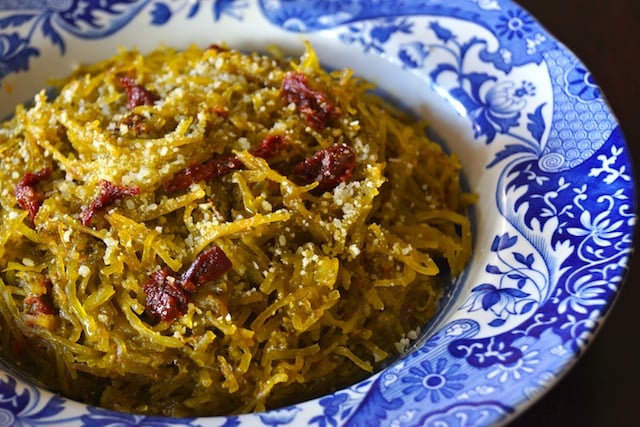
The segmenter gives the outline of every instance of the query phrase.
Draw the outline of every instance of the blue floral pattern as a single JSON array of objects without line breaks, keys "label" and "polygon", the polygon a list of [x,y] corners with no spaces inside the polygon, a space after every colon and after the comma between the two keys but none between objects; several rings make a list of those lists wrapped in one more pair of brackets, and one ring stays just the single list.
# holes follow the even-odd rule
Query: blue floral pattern
[{"label": "blue floral pattern", "polygon": [[58,415],[65,409],[64,404],[64,399],[54,396],[44,402],[44,405],[38,405],[40,402],[40,393],[37,389],[27,388],[20,390],[17,387],[17,381],[10,377],[6,380],[0,380],[0,419],[1,425],[25,427],[38,424]]},{"label": "blue floral pattern", "polygon": [[544,290],[547,286],[545,273],[534,267],[535,258],[533,253],[511,252],[512,260],[507,260],[504,254],[509,249],[516,245],[519,237],[506,234],[495,237],[491,246],[491,252],[495,253],[500,265],[492,264],[487,264],[484,270],[490,275],[496,277],[496,283],[483,283],[472,288],[470,297],[462,307],[471,312],[481,310],[488,314],[491,313],[495,318],[486,324],[491,327],[502,327],[509,319],[510,315],[525,315],[539,305],[544,298]]},{"label": "blue floral pattern", "polygon": [[280,425],[284,425],[291,424],[296,418],[297,413],[302,409],[294,406],[287,408],[273,410],[263,414],[259,414],[259,418],[264,424],[269,426],[276,427]]},{"label": "blue floral pattern", "polygon": [[550,36],[529,13],[508,0],[205,0],[0,0],[0,82],[35,68],[48,49],[67,56],[73,42],[107,40],[130,27],[161,28],[206,21],[208,27],[226,29],[225,25],[256,25],[281,33],[321,34],[337,46],[379,57],[424,82],[424,90],[447,101],[484,158],[483,169],[493,180],[489,196],[482,200],[501,221],[499,230],[493,230],[480,244],[487,245],[472,274],[461,277],[445,304],[446,315],[436,320],[404,357],[367,380],[317,400],[257,414],[204,419],[174,419],[118,413],[71,402],[26,383],[8,367],[0,372],[0,425],[153,426],[189,426],[212,425],[217,427],[306,425],[319,427],[429,425],[477,427],[504,422],[529,400],[538,397],[585,348],[615,296],[626,272],[636,215],[633,183],[628,151],[619,128],[589,70]]},{"label": "blue floral pattern", "polygon": [[461,366],[458,364],[449,364],[448,360],[444,358],[440,358],[436,362],[434,367],[429,359],[421,362],[419,367],[414,367],[410,368],[407,375],[401,378],[401,381],[407,385],[401,392],[406,395],[412,395],[415,401],[419,402],[428,397],[431,403],[437,403],[443,398],[452,398],[456,392],[464,388],[463,380],[467,379],[467,375],[457,373]]},{"label": "blue floral pattern", "polygon": [[[151,25],[161,26],[168,23],[174,15],[178,15],[184,11],[187,19],[193,18],[203,7],[210,6],[215,21],[220,20],[224,15],[238,20],[242,19],[242,11],[249,5],[243,0],[220,0],[210,1],[198,0],[166,1],[144,0],[40,0],[11,5],[6,9],[17,11],[0,18],[0,80],[8,74],[28,70],[30,58],[40,55],[40,50],[31,42],[38,32],[64,54],[66,49],[65,36],[73,36],[85,39],[98,39],[107,37],[122,29],[143,11],[148,11]],[[0,3],[0,13],[4,7]]]}]

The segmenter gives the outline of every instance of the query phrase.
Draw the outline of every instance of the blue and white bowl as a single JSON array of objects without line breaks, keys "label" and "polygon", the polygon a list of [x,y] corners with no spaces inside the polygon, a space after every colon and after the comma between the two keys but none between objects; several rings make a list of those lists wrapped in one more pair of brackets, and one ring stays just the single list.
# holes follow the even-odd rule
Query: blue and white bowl
[{"label": "blue and white bowl", "polygon": [[349,67],[377,84],[404,107],[427,119],[447,148],[459,154],[470,189],[481,196],[474,211],[475,251],[470,266],[454,285],[436,319],[426,327],[420,345],[392,365],[363,382],[315,400],[269,412],[227,417],[172,419],[118,413],[70,401],[22,380],[10,367],[0,370],[0,426],[8,425],[299,426],[484,426],[505,424],[549,389],[583,352],[619,290],[629,262],[635,216],[635,193],[629,152],[617,122],[587,68],[525,11],[510,0],[172,0],[0,0],[0,118],[10,115],[15,104],[26,101],[52,78],[67,75],[74,64],[93,62],[112,55],[120,45],[148,51],[161,43],[179,47],[225,42],[242,50],[262,50],[273,43],[290,52],[302,51],[303,40],[311,41],[325,67]]}]

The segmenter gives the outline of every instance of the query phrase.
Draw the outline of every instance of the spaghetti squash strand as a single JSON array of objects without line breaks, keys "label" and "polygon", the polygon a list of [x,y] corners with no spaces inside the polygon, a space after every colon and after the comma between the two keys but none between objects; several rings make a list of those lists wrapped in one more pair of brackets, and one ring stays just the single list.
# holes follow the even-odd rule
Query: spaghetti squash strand
[{"label": "spaghetti squash strand", "polygon": [[20,106],[0,130],[0,345],[7,360],[16,361],[45,386],[72,398],[119,411],[176,417],[232,414],[287,405],[364,378],[400,353],[434,315],[446,284],[441,269],[459,275],[472,254],[471,224],[465,211],[475,198],[460,188],[460,162],[425,136],[424,126],[375,95],[373,84],[355,76],[353,70],[324,71],[310,45],[299,60],[234,50],[214,45],[205,49],[193,45],[180,51],[163,46],[147,54],[124,49],[102,62],[78,68],[69,78],[58,82],[57,95],[36,94],[32,107]]}]

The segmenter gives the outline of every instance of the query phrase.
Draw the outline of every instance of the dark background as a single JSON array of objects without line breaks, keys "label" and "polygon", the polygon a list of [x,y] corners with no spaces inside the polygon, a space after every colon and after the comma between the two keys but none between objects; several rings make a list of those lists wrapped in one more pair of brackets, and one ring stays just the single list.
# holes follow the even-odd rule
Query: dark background
[{"label": "dark background", "polygon": [[[583,356],[559,383],[521,416],[511,423],[508,427],[551,426],[601,426],[605,427],[640,426],[640,304],[640,254],[637,253],[632,259],[627,279],[607,319]],[[620,123],[632,155],[636,179],[640,178],[640,0],[516,0],[560,41],[576,54],[592,73],[604,93]]]}]

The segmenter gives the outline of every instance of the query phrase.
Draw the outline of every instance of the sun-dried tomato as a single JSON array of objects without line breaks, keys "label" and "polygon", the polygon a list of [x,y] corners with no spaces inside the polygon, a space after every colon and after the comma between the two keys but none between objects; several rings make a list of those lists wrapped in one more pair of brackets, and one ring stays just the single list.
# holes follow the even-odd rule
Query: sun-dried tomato
[{"label": "sun-dried tomato", "polygon": [[218,116],[225,118],[229,116],[229,110],[226,106],[222,105],[216,105],[212,107],[211,106],[210,111]]},{"label": "sun-dried tomato", "polygon": [[24,308],[24,313],[30,315],[52,315],[56,313],[51,295],[52,283],[46,276],[41,282],[41,285],[44,289],[42,294],[28,294],[23,300]]},{"label": "sun-dried tomato", "polygon": [[199,254],[184,273],[180,276],[180,282],[183,288],[191,293],[203,284],[215,280],[221,276],[231,268],[232,264],[222,249],[217,246],[213,245]]},{"label": "sun-dried tomato", "polygon": [[28,211],[28,216],[32,223],[41,206],[44,199],[44,195],[36,190],[37,185],[50,176],[51,172],[51,168],[45,168],[33,173],[27,172],[17,184],[15,190],[15,196],[19,206],[23,209]]},{"label": "sun-dried tomato", "polygon": [[254,156],[266,159],[273,157],[277,154],[287,145],[287,140],[285,136],[279,135],[268,135],[262,142],[259,146],[252,150],[251,152]]},{"label": "sun-dried tomato", "polygon": [[209,51],[210,50],[214,50],[218,52],[221,52],[228,51],[228,49],[218,44],[213,43],[208,46]]},{"label": "sun-dried tomato", "polygon": [[244,165],[235,157],[228,157],[224,157],[210,160],[204,163],[192,165],[177,174],[164,184],[164,190],[171,193],[187,189],[194,183],[202,181],[208,181],[227,174],[235,170],[241,169]]},{"label": "sun-dried tomato", "polygon": [[165,269],[153,272],[150,278],[142,288],[146,295],[145,305],[150,314],[165,321],[172,321],[186,313],[189,300],[189,295],[177,282],[175,278],[169,275]]},{"label": "sun-dried tomato", "polygon": [[[244,168],[244,164],[235,156],[224,156],[226,157],[216,158],[200,164],[193,165],[181,171],[164,184],[164,190],[171,193],[181,191],[187,189],[194,183],[202,181],[210,181],[234,171]],[[267,159],[275,155],[284,148],[287,142],[285,137],[280,135],[268,135],[259,146],[250,152],[255,156]]]},{"label": "sun-dried tomato", "polygon": [[138,83],[133,75],[127,74],[120,76],[119,81],[127,95],[127,108],[132,109],[141,105],[152,105],[155,101],[159,99],[158,95],[147,89]]},{"label": "sun-dried tomato", "polygon": [[116,130],[119,132],[121,131],[123,127],[126,127],[125,132],[129,133],[134,136],[144,135],[149,133],[152,129],[149,123],[145,117],[139,114],[133,113],[129,113],[120,120],[117,124]]},{"label": "sun-dried tomato", "polygon": [[231,268],[231,262],[220,247],[213,245],[199,254],[191,264],[181,275],[179,279],[169,275],[166,269],[162,269],[153,273],[143,287],[146,297],[145,305],[150,314],[165,321],[171,322],[185,313],[192,293],[196,291],[198,287],[221,276]]},{"label": "sun-dried tomato", "polygon": [[344,144],[337,144],[317,152],[311,157],[301,162],[294,167],[293,172],[293,179],[300,184],[309,184],[315,181],[320,184],[313,190],[319,193],[331,190],[342,182],[346,181],[350,178],[355,166],[356,156],[353,150],[348,146]]},{"label": "sun-dried tomato", "polygon": [[334,103],[327,99],[326,95],[322,92],[310,89],[307,76],[301,72],[289,72],[284,77],[281,86],[281,96],[286,104],[294,103],[298,109],[305,117],[306,122],[312,127],[317,130],[325,128],[339,113]]},{"label": "sun-dried tomato", "polygon": [[29,295],[24,298],[23,302],[25,306],[25,313],[32,315],[50,315],[55,314],[55,309],[52,300],[50,296],[46,294],[40,295]]},{"label": "sun-dried tomato", "polygon": [[129,196],[136,196],[140,194],[140,189],[136,186],[122,186],[114,184],[106,180],[101,180],[100,183],[99,193],[92,201],[88,207],[83,210],[80,216],[83,225],[87,226],[98,211],[120,199]]}]

